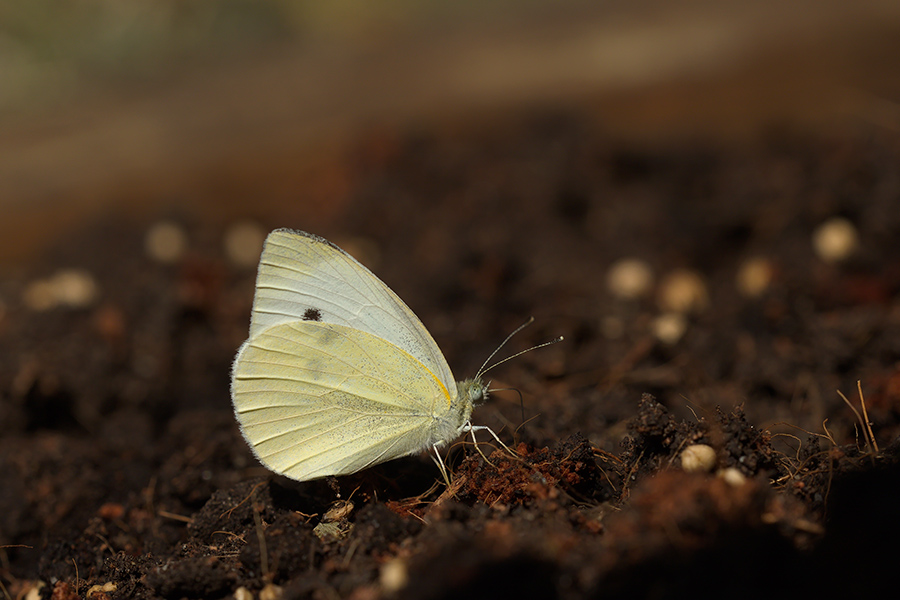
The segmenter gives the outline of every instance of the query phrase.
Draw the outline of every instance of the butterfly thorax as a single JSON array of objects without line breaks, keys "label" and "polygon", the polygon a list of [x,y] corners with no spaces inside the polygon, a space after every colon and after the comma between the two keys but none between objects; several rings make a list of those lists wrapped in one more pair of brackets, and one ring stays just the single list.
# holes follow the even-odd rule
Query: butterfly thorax
[{"label": "butterfly thorax", "polygon": [[457,393],[451,401],[448,411],[440,416],[435,415],[432,433],[432,439],[430,443],[447,443],[453,441],[465,430],[465,426],[469,423],[474,406],[484,401],[487,396],[487,386],[477,378],[463,381],[457,382]]}]

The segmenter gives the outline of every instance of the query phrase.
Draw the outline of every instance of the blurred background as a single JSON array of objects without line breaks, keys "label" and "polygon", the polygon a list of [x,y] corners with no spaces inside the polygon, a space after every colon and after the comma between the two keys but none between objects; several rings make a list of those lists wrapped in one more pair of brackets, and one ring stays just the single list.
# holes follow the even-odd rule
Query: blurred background
[{"label": "blurred background", "polygon": [[[268,230],[284,226],[312,231],[339,244],[382,278],[422,318],[459,378],[473,374],[503,338],[533,314],[535,322],[503,349],[509,353],[564,335],[567,341],[522,356],[489,373],[498,392],[472,416],[507,440],[550,449],[580,432],[598,454],[633,467],[650,447],[645,473],[670,470],[688,433],[702,427],[726,466],[788,498],[785,511],[816,525],[778,530],[819,533],[833,470],[851,469],[900,436],[900,4],[897,0],[599,0],[416,0],[297,2],[286,0],[0,0],[0,523],[0,580],[81,581],[113,570],[110,580],[141,586],[158,560],[185,558],[186,521],[227,492],[241,504],[240,485],[266,474],[241,438],[230,405],[229,374],[235,351],[246,338],[259,251]],[[537,539],[533,547],[580,555],[560,560],[562,579],[593,590],[599,556],[632,561],[634,548],[653,548],[631,528],[601,537],[599,515],[565,543]],[[765,556],[760,585],[782,588],[768,574],[773,563],[798,582],[796,563],[778,560],[781,537],[762,549],[739,538],[737,555],[702,547],[723,564],[648,579],[660,563],[641,563],[635,582],[702,581]],[[427,457],[412,457],[360,476],[399,483],[380,499],[420,497],[436,473]],[[450,574],[471,572],[471,563],[521,545],[487,538],[491,551],[473,554],[426,527],[420,540],[446,548],[435,554]],[[724,521],[710,507],[745,505],[701,497],[681,530],[662,517],[658,540],[703,524],[714,540]],[[355,547],[324,565],[358,562],[362,578],[334,584],[344,594],[376,579],[383,553]],[[832,548],[872,548],[890,537],[875,516],[847,532],[877,532],[879,539],[835,538]],[[662,502],[631,503],[622,514],[667,505],[695,487],[670,478],[671,487],[655,488]],[[560,520],[514,517],[528,537],[544,522],[558,541],[558,523],[589,523],[572,512]],[[854,508],[848,516],[895,515],[895,495],[879,481],[884,509]],[[317,514],[335,497],[331,490],[310,486],[312,501],[291,508]],[[771,541],[771,511],[754,516],[734,507],[735,523],[756,522]],[[127,566],[113,566],[97,518],[109,523],[113,552],[127,551]],[[419,579],[439,596],[452,594],[430,566]],[[153,597],[218,597],[231,587],[205,595],[159,586]],[[483,581],[502,581],[503,563],[487,562]],[[864,392],[869,413],[856,415],[835,390],[859,405]],[[138,571],[129,558],[144,551],[147,562]],[[392,475],[391,468],[417,471],[418,479]],[[8,595],[33,597],[23,583]],[[640,400],[653,394],[665,408]]]},{"label": "blurred background", "polygon": [[693,1],[684,2],[499,0],[491,3],[396,0],[374,3],[338,0],[328,2],[167,0],[11,1],[0,4],[0,268],[13,270],[60,235],[102,215],[144,218],[176,210],[223,222],[237,218],[303,214],[312,229],[325,204],[339,203],[351,185],[341,170],[348,146],[380,143],[396,131],[469,131],[499,126],[540,109],[574,111],[599,124],[606,135],[657,145],[707,138],[733,143],[764,134],[773,124],[816,129],[867,125],[896,131],[900,125],[900,4],[893,0]]}]

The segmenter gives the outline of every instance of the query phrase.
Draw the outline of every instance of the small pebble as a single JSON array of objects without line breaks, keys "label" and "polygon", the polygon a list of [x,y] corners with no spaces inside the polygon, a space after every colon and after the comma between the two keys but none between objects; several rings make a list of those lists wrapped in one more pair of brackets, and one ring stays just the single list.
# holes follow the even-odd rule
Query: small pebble
[{"label": "small pebble", "polygon": [[85,308],[94,303],[99,295],[97,284],[91,274],[81,269],[63,269],[47,278],[34,281],[28,284],[23,293],[23,302],[29,309],[37,311],[44,311],[61,306],[71,308]]},{"label": "small pebble", "polygon": [[703,444],[695,444],[689,446],[682,451],[681,458],[682,469],[686,472],[710,472],[715,468],[717,461],[717,456],[715,450],[710,446]]},{"label": "small pebble", "polygon": [[91,274],[84,270],[78,269],[68,269],[57,272],[52,281],[55,288],[58,300],[61,305],[73,308],[82,308],[93,304],[98,294],[97,286]]},{"label": "small pebble", "polygon": [[255,267],[259,260],[267,233],[258,223],[250,221],[243,221],[231,225],[225,233],[224,243],[226,255],[231,262],[238,267]]},{"label": "small pebble", "polygon": [[746,483],[747,479],[745,475],[739,470],[733,467],[725,468],[721,470],[716,474],[732,487],[739,487]]},{"label": "small pebble", "polygon": [[86,598],[91,598],[95,596],[105,595],[116,590],[118,586],[113,582],[107,582],[102,585],[94,585],[89,588],[86,593]]},{"label": "small pebble", "polygon": [[144,239],[144,251],[151,259],[164,264],[170,264],[179,261],[185,254],[188,244],[187,235],[180,226],[172,222],[162,221],[152,226],[147,232]]},{"label": "small pebble", "polygon": [[658,303],[661,309],[666,312],[689,313],[697,313],[707,308],[709,303],[709,297],[704,279],[700,274],[695,271],[686,269],[678,269],[668,274],[660,284],[658,295]]},{"label": "small pebble", "polygon": [[41,590],[45,587],[45,583],[39,580],[35,585],[28,589],[24,597],[24,600],[41,600],[42,594]]},{"label": "small pebble", "polygon": [[649,265],[644,261],[636,258],[625,258],[619,260],[610,267],[607,273],[607,288],[612,294],[621,299],[632,300],[646,295],[652,287],[654,279],[653,272]]},{"label": "small pebble", "polygon": [[259,600],[280,600],[283,594],[283,589],[279,586],[268,582],[259,592]]},{"label": "small pebble", "polygon": [[750,298],[756,298],[763,294],[769,287],[772,281],[774,273],[774,267],[769,259],[761,257],[756,257],[747,260],[740,266],[736,278],[736,286],[739,292],[744,296]]},{"label": "small pebble", "polygon": [[835,217],[821,224],[815,231],[813,235],[813,247],[818,257],[826,263],[835,263],[844,261],[855,253],[859,245],[859,237],[855,226],[847,219]]},{"label": "small pebble", "polygon": [[383,564],[381,568],[379,580],[382,588],[386,593],[391,594],[395,593],[403,589],[408,583],[408,571],[406,563],[402,558],[394,558]]},{"label": "small pebble", "polygon": [[251,591],[243,586],[236,588],[233,594],[235,600],[253,600],[253,595]]},{"label": "small pebble", "polygon": [[688,324],[687,319],[681,313],[668,313],[657,316],[651,323],[651,329],[654,336],[661,342],[668,345],[674,345],[681,339],[686,332]]}]

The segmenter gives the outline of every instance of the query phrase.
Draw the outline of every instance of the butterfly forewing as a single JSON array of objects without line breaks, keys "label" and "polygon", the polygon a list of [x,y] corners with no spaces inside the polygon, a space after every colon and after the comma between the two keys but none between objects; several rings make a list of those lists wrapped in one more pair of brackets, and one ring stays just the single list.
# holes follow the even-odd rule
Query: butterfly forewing
[{"label": "butterfly forewing", "polygon": [[261,257],[251,321],[250,340],[275,325],[296,321],[312,321],[337,324],[368,333],[389,342],[413,356],[435,375],[455,395],[455,385],[452,373],[438,346],[415,314],[378,278],[344,251],[322,238],[303,232],[280,229],[272,232],[268,237]]}]

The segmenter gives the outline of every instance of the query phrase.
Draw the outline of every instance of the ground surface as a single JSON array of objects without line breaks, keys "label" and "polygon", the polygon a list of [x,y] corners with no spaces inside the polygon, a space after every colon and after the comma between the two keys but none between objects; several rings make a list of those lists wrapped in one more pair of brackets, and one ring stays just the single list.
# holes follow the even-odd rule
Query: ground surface
[{"label": "ground surface", "polygon": [[[511,343],[510,352],[564,334],[566,342],[522,356],[491,373],[496,387],[522,390],[525,423],[516,392],[499,392],[474,415],[518,451],[518,459],[498,451],[487,464],[468,443],[452,449],[453,489],[445,490],[430,459],[414,456],[333,481],[298,484],[277,478],[256,464],[232,417],[228,390],[230,361],[246,334],[256,268],[236,265],[222,251],[227,226],[174,208],[149,220],[116,217],[68,231],[40,261],[2,282],[0,320],[0,581],[11,598],[225,598],[310,598],[633,597],[848,593],[887,585],[896,566],[900,477],[900,137],[877,129],[811,136],[776,130],[759,143],[727,148],[688,143],[653,148],[617,143],[577,116],[541,115],[504,128],[464,134],[368,135],[316,178],[315,203],[304,200],[309,190],[258,186],[258,194],[293,198],[260,226],[303,228],[330,238],[367,263],[415,310],[436,338],[459,378],[472,374],[503,337],[532,314],[536,322]],[[656,334],[660,281],[680,267],[698,272],[707,299],[674,323],[687,325],[683,335],[661,341]],[[83,269],[97,289],[82,306],[41,309],[28,289],[63,268]],[[817,227],[836,215],[850,220],[858,234],[858,248],[848,259],[830,264],[816,255],[812,239]],[[649,295],[631,300],[617,298],[606,285],[610,265],[623,257],[641,258],[657,275]],[[146,254],[144,236],[163,217],[186,232],[189,250],[169,265]],[[755,296],[740,292],[734,281],[751,258],[762,258],[771,282]],[[685,473],[679,456],[691,444],[707,444],[716,451],[711,472]],[[868,444],[859,421],[835,390],[860,408],[859,379],[878,449]]]}]

